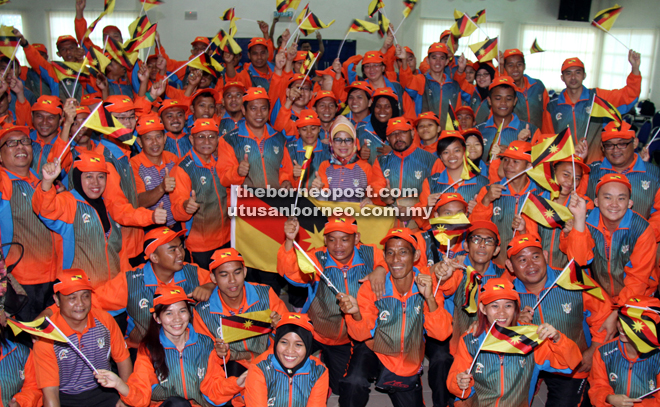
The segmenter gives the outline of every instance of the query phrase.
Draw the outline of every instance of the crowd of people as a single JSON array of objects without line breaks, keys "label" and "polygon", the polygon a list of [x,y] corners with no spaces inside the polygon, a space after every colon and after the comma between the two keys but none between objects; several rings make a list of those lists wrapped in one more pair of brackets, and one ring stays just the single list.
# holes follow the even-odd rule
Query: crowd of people
[{"label": "crowd of people", "polygon": [[[660,406],[660,377],[659,309],[660,173],[628,122],[590,116],[595,96],[627,114],[637,102],[641,89],[640,54],[629,51],[630,73],[622,89],[585,88],[586,67],[578,57],[555,62],[566,88],[551,99],[542,81],[525,74],[525,54],[509,48],[492,61],[473,62],[454,54],[458,41],[448,29],[422,56],[397,43],[390,29],[380,49],[333,62],[326,70],[315,70],[309,59],[310,42],[298,45],[287,28],[278,39],[267,23],[258,22],[264,37],[253,37],[245,50],[211,49],[209,37],[194,37],[189,61],[172,60],[159,38],[146,60],[130,61],[115,52],[104,52],[110,62],[105,69],[76,79],[58,73],[63,64],[51,60],[53,52],[66,63],[81,63],[94,52],[102,56],[109,40],[124,43],[120,29],[103,27],[104,49],[89,39],[84,0],[78,0],[71,34],[58,37],[54,51],[14,30],[29,63],[26,67],[4,54],[0,61],[0,219],[3,266],[0,276],[0,405],[16,407],[149,406],[320,407],[335,393],[341,407],[365,407],[373,387],[388,395],[394,407],[424,406],[421,374],[427,375],[434,406],[530,406],[541,381],[547,386],[547,406]],[[361,242],[359,216],[328,216],[321,246],[300,252],[300,220],[292,216],[284,223],[276,270],[258,270],[231,245],[230,186],[251,188],[344,190],[340,201],[399,208],[399,217],[378,245]],[[551,163],[545,184],[531,177],[533,148],[569,127],[574,153]],[[552,229],[521,210],[531,195],[569,211],[572,218]],[[534,344],[521,352],[480,350],[490,338],[530,326],[535,339],[512,337],[510,344]],[[56,329],[67,341],[13,332],[7,324],[42,320],[41,331]],[[114,138],[84,126],[93,113],[110,126],[114,119],[129,131],[129,137]],[[460,233],[447,235],[439,220],[462,217],[470,221]],[[220,57],[222,68],[185,64],[211,51]],[[573,289],[555,284],[573,266],[576,278]],[[238,340],[225,340],[226,327],[251,332]],[[416,190],[415,197],[393,199],[390,190]],[[426,208],[430,216],[409,216],[409,208]],[[629,310],[638,310],[632,331]]]}]

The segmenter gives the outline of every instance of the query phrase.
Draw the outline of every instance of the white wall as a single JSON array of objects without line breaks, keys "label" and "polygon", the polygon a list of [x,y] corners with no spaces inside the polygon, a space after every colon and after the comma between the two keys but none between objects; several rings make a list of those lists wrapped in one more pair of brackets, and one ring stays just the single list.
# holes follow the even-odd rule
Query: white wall
[{"label": "white wall", "polygon": [[[421,0],[397,35],[398,41],[417,49],[419,42],[418,24],[421,18],[452,18],[454,8],[471,13],[486,7],[488,21],[505,23],[503,27],[501,49],[519,47],[520,24],[529,23],[568,26],[584,26],[588,23],[565,22],[557,20],[559,0]],[[166,0],[165,4],[149,11],[150,18],[161,23],[159,29],[163,44],[172,58],[188,58],[191,40],[197,35],[213,36],[220,28],[226,27],[229,23],[220,21],[218,17],[227,7],[236,7],[236,16],[271,22],[276,0],[245,0],[238,2],[227,0]],[[29,40],[36,42],[46,42],[48,33],[47,11],[56,10],[74,10],[76,0],[14,0],[7,5],[2,6],[1,10],[22,12],[25,30]],[[365,19],[367,6],[371,0],[311,0],[310,8],[325,23],[335,19],[335,24],[322,32],[325,39],[342,39],[353,18]],[[616,0],[625,8],[616,23],[616,28],[638,28],[658,30],[654,63],[654,71],[660,70],[660,9],[658,0]],[[374,49],[379,49],[382,41],[376,34],[351,33],[349,38],[358,40],[357,50],[361,53]],[[386,0],[386,12],[393,24],[398,25],[402,17],[402,3],[397,0]],[[254,22],[238,21],[238,37],[245,37],[261,35]],[[654,74],[651,81],[651,98],[660,109],[660,74]],[[116,10],[139,10],[140,4],[133,0],[117,0]],[[591,17],[599,10],[613,5],[613,0],[592,0]],[[103,0],[88,0],[88,8],[101,10]],[[197,11],[197,21],[186,21],[183,14],[187,11]],[[289,23],[280,23],[276,32],[278,36]],[[307,0],[301,0],[301,10]]]}]

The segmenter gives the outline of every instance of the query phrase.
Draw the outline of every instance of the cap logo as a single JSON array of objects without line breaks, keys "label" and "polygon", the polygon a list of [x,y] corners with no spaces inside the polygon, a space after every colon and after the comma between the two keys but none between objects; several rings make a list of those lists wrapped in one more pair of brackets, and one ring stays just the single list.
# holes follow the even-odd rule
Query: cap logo
[{"label": "cap logo", "polygon": [[311,120],[315,118],[311,115],[306,116],[304,119],[309,120]]},{"label": "cap logo", "polygon": [[288,318],[291,319],[301,319],[300,315],[292,314],[293,315],[289,315]]},{"label": "cap logo", "polygon": [[50,100],[42,100],[42,104],[52,104],[52,101]]},{"label": "cap logo", "polygon": [[181,292],[181,290],[179,289],[173,289],[172,291],[171,289],[169,293],[172,294],[180,294]]},{"label": "cap logo", "polygon": [[170,231],[171,233],[171,229],[167,228],[166,228],[164,229],[163,229],[162,233],[165,234],[169,233]]},{"label": "cap logo", "polygon": [[403,229],[395,229],[394,231],[393,229],[391,233],[393,234],[398,233],[403,233]]},{"label": "cap logo", "polygon": [[617,179],[621,180],[622,179],[621,176],[617,175],[610,175],[610,178],[613,179]]},{"label": "cap logo", "polygon": [[90,162],[100,163],[100,161],[101,163],[100,158],[96,157],[91,157],[90,160]]},{"label": "cap logo", "polygon": [[145,124],[147,125],[154,124],[155,122],[155,120],[151,119],[153,120],[147,120]]},{"label": "cap logo", "polygon": [[451,194],[447,196],[450,198],[458,198],[458,195],[454,194]]},{"label": "cap logo", "polygon": [[505,288],[504,284],[497,284],[493,286],[493,290],[504,290]]},{"label": "cap logo", "polygon": [[391,123],[394,125],[399,124],[403,121],[400,120],[396,120]]},{"label": "cap logo", "polygon": [[264,92],[260,90],[256,90],[255,89],[254,94],[261,94]]},{"label": "cap logo", "polygon": [[512,150],[517,151],[520,149],[516,146],[511,146],[509,149]]},{"label": "cap logo", "polygon": [[204,121],[206,122],[202,122],[202,126],[207,126],[211,124],[209,121]]},{"label": "cap logo", "polygon": [[518,239],[518,244],[521,244],[527,241],[529,241],[529,238],[525,237],[526,238],[523,238],[519,240]]},{"label": "cap logo", "polygon": [[223,252],[225,253],[221,253],[220,256],[221,258],[225,258],[231,256],[231,252]]},{"label": "cap logo", "polygon": [[629,300],[635,302],[639,303],[640,301],[640,299],[638,298],[632,298]]},{"label": "cap logo", "polygon": [[126,98],[121,100],[123,101],[121,102],[126,103],[130,103],[131,101],[130,99]]},{"label": "cap logo", "polygon": [[82,275],[74,275],[72,276],[71,277],[71,281],[82,280]]}]

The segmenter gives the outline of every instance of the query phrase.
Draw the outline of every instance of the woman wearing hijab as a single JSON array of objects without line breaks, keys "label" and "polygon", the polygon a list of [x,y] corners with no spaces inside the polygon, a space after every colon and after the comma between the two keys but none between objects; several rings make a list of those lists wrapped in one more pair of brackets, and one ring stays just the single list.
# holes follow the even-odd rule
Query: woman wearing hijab
[{"label": "woman wearing hijab", "polygon": [[[332,201],[347,202],[359,202],[364,205],[373,203],[372,198],[366,195],[370,186],[374,198],[386,185],[386,181],[377,161],[373,167],[358,156],[359,141],[357,139],[355,129],[350,121],[343,116],[335,118],[330,137],[330,148],[331,156],[329,160],[321,163],[311,187],[313,188],[330,190],[330,196],[326,193],[320,196]],[[342,196],[336,196],[333,191],[340,191]]]},{"label": "woman wearing hijab", "polygon": [[488,177],[488,165],[482,160],[484,146],[483,137],[480,131],[475,128],[469,128],[467,129],[463,129],[461,132],[465,140],[467,154],[469,159],[480,169],[481,175]]},{"label": "woman wearing hijab", "polygon": [[490,115],[490,107],[487,101],[489,93],[489,86],[496,76],[496,71],[490,62],[480,63],[476,63],[473,65],[476,71],[475,78],[476,82],[476,86],[470,83],[465,80],[465,70],[468,62],[462,54],[458,61],[458,69],[453,77],[458,83],[462,90],[471,95],[470,103],[469,105],[475,113],[476,117],[474,127],[486,121]]},{"label": "woman wearing hijab", "polygon": [[314,330],[311,322],[306,314],[290,313],[283,315],[275,331],[274,346],[257,358],[249,368],[245,385],[245,399],[246,407],[287,407],[292,406],[325,407],[327,402],[329,383],[328,370],[320,360],[312,355],[313,334]]},{"label": "woman wearing hijab", "polygon": [[125,404],[136,407],[160,406],[165,407],[217,406],[228,402],[243,388],[247,371],[239,377],[225,377],[222,360],[216,353],[214,340],[195,331],[192,322],[192,301],[181,287],[174,285],[166,285],[158,288],[154,295],[151,321],[147,332],[140,344],[133,372],[126,383],[111,371],[100,369],[96,377],[101,386],[116,389]]},{"label": "woman wearing hijab", "polygon": [[[87,271],[94,287],[98,286],[114,277],[122,270],[130,268],[126,257],[122,255],[122,239],[120,227],[113,219],[112,213],[118,210],[114,205],[107,203],[103,197],[109,172],[104,156],[92,151],[82,151],[74,160],[71,175],[74,189],[57,194],[53,184],[62,171],[59,160],[45,164],[42,170],[42,182],[35,190],[31,207],[47,227],[62,236],[62,269],[80,268]],[[153,211],[147,210],[134,212],[132,216],[137,223],[149,223],[145,217],[151,217],[151,223],[162,220],[163,208]]]}]

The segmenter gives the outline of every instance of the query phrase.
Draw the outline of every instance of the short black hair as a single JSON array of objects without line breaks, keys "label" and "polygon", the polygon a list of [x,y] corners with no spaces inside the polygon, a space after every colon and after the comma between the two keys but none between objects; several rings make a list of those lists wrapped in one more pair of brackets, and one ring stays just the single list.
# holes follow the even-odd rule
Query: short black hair
[{"label": "short black hair", "polygon": [[363,91],[369,100],[372,98],[370,94],[364,90],[363,89],[355,88],[351,88],[347,94],[346,98],[348,99],[353,92],[356,91]]},{"label": "short black hair", "polygon": [[201,98],[207,98],[205,97],[213,98],[215,102],[215,98],[213,94],[209,91],[206,92],[203,92],[196,96],[193,100],[191,105],[194,106],[196,102],[197,101]]},{"label": "short black hair", "polygon": [[506,87],[512,90],[513,92],[514,98],[518,99],[517,98],[517,91],[513,87],[509,85],[501,84],[502,85],[498,85],[489,90],[489,96],[492,96],[494,90],[501,87]]},{"label": "short black hair", "polygon": [[462,138],[456,137],[445,137],[447,138],[440,139],[437,143],[437,152],[438,156],[440,156],[444,150],[448,148],[451,144],[455,142],[459,142],[464,149],[466,149],[466,145],[464,140]]},{"label": "short black hair", "polygon": [[[244,101],[243,103],[243,107],[247,110],[248,104],[250,101]],[[270,100],[267,100],[269,110],[270,112]]]}]

